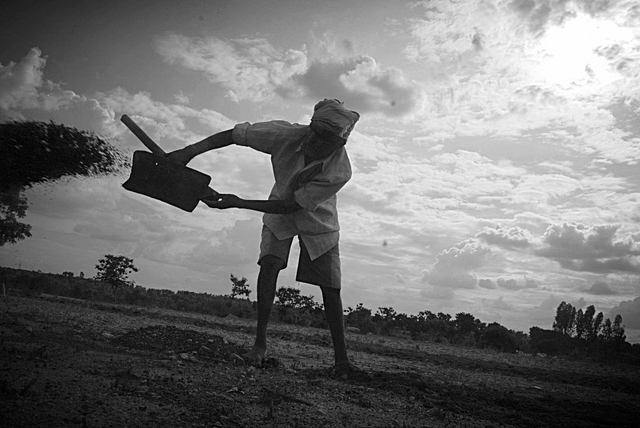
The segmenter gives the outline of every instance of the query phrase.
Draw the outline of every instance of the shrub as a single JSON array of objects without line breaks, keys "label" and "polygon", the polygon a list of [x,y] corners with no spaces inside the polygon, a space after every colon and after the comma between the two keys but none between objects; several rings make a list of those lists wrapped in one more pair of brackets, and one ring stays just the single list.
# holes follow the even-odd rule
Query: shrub
[{"label": "shrub", "polygon": [[509,352],[514,353],[518,348],[514,334],[505,327],[493,322],[485,328],[482,334],[480,342],[483,347],[496,349],[502,352]]}]

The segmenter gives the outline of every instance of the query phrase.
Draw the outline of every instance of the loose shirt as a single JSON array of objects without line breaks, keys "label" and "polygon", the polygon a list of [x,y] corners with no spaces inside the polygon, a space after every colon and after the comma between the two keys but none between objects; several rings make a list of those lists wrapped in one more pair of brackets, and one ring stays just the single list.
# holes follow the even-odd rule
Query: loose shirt
[{"label": "loose shirt", "polygon": [[294,199],[303,209],[289,214],[264,214],[263,222],[280,241],[299,235],[307,248],[313,261],[337,244],[339,240],[339,224],[336,203],[336,194],[351,178],[351,165],[344,146],[323,159],[314,161],[305,166],[302,145],[312,132],[308,125],[292,124],[285,121],[272,121],[252,124],[247,122],[236,125],[232,134],[235,144],[249,147],[270,155],[275,181],[268,200],[285,200]]}]

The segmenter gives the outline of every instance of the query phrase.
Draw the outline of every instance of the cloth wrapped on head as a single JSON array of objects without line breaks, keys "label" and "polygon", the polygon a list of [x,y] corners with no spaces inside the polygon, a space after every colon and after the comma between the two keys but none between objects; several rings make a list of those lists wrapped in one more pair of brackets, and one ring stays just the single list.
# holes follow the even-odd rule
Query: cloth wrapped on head
[{"label": "cloth wrapped on head", "polygon": [[316,104],[314,108],[314,113],[312,117],[310,126],[314,132],[323,138],[332,140],[339,139],[345,142],[349,136],[360,116],[357,112],[349,110],[344,107],[343,103],[335,99],[325,99]]}]

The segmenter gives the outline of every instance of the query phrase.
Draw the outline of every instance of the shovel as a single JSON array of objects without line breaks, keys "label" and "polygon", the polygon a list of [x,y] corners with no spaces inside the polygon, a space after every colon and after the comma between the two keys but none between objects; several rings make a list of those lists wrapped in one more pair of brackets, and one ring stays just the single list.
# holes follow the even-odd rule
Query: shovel
[{"label": "shovel", "polygon": [[121,120],[152,153],[141,151],[134,152],[130,177],[122,186],[126,189],[164,202],[188,212],[192,212],[202,197],[218,193],[208,187],[211,177],[198,171],[166,159],[166,152],[161,148],[127,115],[123,115]]}]

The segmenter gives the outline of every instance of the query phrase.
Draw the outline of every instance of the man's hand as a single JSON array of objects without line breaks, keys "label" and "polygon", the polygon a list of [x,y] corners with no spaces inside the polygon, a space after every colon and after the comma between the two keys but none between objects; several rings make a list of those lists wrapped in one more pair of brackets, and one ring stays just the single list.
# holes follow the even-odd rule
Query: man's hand
[{"label": "man's hand", "polygon": [[201,199],[205,204],[211,208],[223,209],[234,208],[240,208],[241,199],[235,195],[231,194],[216,194],[214,195],[206,195]]},{"label": "man's hand", "polygon": [[185,166],[193,159],[193,152],[189,145],[187,147],[173,151],[167,154],[166,158],[171,161],[178,163]]}]

